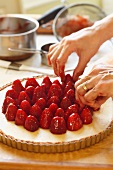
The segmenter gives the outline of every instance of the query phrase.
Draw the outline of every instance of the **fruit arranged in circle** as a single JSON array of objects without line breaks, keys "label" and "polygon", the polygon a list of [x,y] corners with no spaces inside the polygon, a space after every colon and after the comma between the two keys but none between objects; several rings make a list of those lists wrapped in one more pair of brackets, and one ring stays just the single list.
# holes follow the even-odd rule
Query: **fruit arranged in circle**
[{"label": "fruit arranged in circle", "polygon": [[75,131],[81,129],[84,124],[86,125],[92,123],[93,118],[91,110],[86,105],[81,111],[79,104],[75,99],[75,94],[74,83],[72,79],[71,75],[67,74],[64,82],[60,82],[60,81],[56,79],[52,82],[52,80],[47,76],[43,78],[41,82],[38,82],[38,79],[34,78],[30,78],[26,79],[24,83],[23,83],[18,79],[13,82],[10,89],[6,92],[5,98],[2,107],[2,113],[6,115],[5,116],[8,121],[15,121],[15,124],[19,126],[23,126],[26,130],[33,132],[41,128],[45,129],[49,129],[51,133],[56,134],[62,134],[66,133],[67,130],[71,131]]}]

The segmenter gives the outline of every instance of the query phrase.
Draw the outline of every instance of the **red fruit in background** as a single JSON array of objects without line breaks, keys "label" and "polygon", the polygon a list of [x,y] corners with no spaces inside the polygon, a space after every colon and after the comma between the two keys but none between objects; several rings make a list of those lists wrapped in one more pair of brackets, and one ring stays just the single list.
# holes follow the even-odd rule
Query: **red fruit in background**
[{"label": "red fruit in background", "polygon": [[77,113],[73,113],[68,117],[67,126],[68,130],[73,131],[79,130],[83,125],[82,121],[80,117]]},{"label": "red fruit in background", "polygon": [[70,91],[69,89],[65,95],[67,97],[68,97],[72,104],[75,102],[75,94],[74,90],[70,89]]},{"label": "red fruit in background", "polygon": [[45,108],[41,115],[40,122],[40,127],[44,129],[49,129],[51,121],[53,117],[53,115],[50,111],[49,108]]},{"label": "red fruit in background", "polygon": [[39,122],[38,121],[34,116],[30,115],[28,116],[27,117],[25,121],[25,126],[24,124],[25,129],[27,129],[29,131],[33,132],[37,130],[38,130],[39,126]]},{"label": "red fruit in background", "polygon": [[34,91],[32,101],[33,104],[37,102],[36,101],[40,98],[44,98],[46,101],[47,97],[47,96],[43,90],[43,89],[41,86],[37,86]]},{"label": "red fruit in background", "polygon": [[39,85],[35,78],[28,78],[25,85],[25,88],[29,86],[31,86],[35,87],[39,86]]},{"label": "red fruit in background", "polygon": [[35,104],[37,104],[43,111],[45,109],[46,105],[46,100],[43,98],[39,98]]},{"label": "red fruit in background", "polygon": [[48,92],[48,98],[52,97],[53,96],[58,96],[56,97],[61,98],[62,94],[62,90],[60,86],[57,84],[52,84]]},{"label": "red fruit in background", "polygon": [[31,99],[32,99],[34,91],[35,88],[33,86],[29,86],[27,87],[26,87],[25,91],[29,97]]},{"label": "red fruit in background", "polygon": [[8,96],[4,99],[4,101],[2,107],[2,113],[5,113],[7,108],[10,103],[12,103],[16,105],[16,104],[15,100]]},{"label": "red fruit in background", "polygon": [[56,110],[58,109],[58,105],[54,103],[52,103],[49,107],[50,112],[54,115],[55,115]]},{"label": "red fruit in background", "polygon": [[53,117],[53,119],[51,121],[50,129],[51,133],[56,134],[62,134],[66,133],[66,123],[63,117],[55,116],[57,117]]},{"label": "red fruit in background", "polygon": [[18,97],[18,101],[19,105],[23,100],[27,100],[30,104],[31,102],[31,101],[29,97],[25,91],[21,91]]},{"label": "red fruit in background", "polygon": [[20,80],[18,79],[14,81],[13,82],[12,87],[19,95],[20,92],[25,90],[25,89],[22,84]]},{"label": "red fruit in background", "polygon": [[10,103],[7,108],[5,115],[6,119],[10,121],[14,121],[16,116],[17,108],[13,103]]},{"label": "red fruit in background", "polygon": [[17,99],[18,97],[18,93],[13,89],[11,89],[7,91],[5,97],[9,96],[10,97],[14,99]]},{"label": "red fruit in background", "polygon": [[49,77],[47,76],[43,78],[42,85],[43,83],[46,84],[46,90],[48,93],[48,89],[49,91],[51,84],[52,86],[52,83]]},{"label": "red fruit in background", "polygon": [[66,97],[63,97],[62,101],[61,101],[60,106],[65,112],[70,105],[71,105],[71,101]]},{"label": "red fruit in background", "polygon": [[59,107],[60,102],[59,98],[57,96],[53,96],[47,101],[47,105],[48,107],[53,103],[57,104]]},{"label": "red fruit in background", "polygon": [[63,109],[62,108],[58,108],[56,111],[55,116],[64,117],[65,115],[65,113]]},{"label": "red fruit in background", "polygon": [[83,109],[80,115],[81,118],[83,122],[83,124],[88,124],[92,123],[92,115],[90,109],[87,107]]},{"label": "red fruit in background", "polygon": [[25,121],[27,117],[27,115],[22,109],[18,109],[16,115],[15,120],[15,124],[18,125],[24,125]]},{"label": "red fruit in background", "polygon": [[42,112],[41,108],[36,104],[35,104],[31,107],[30,111],[30,115],[35,116],[39,121],[40,119],[40,115],[41,117]]},{"label": "red fruit in background", "polygon": [[30,103],[26,100],[23,100],[20,104],[20,109],[21,109],[26,112],[27,115],[29,115],[31,107]]}]

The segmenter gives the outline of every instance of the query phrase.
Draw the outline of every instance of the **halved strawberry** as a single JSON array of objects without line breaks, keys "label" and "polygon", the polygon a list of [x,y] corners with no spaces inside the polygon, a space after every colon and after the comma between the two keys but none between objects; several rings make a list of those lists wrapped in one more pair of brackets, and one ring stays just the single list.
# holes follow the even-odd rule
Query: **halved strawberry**
[{"label": "halved strawberry", "polygon": [[27,117],[27,115],[22,109],[18,109],[16,115],[15,120],[15,124],[18,125],[24,125],[25,121]]},{"label": "halved strawberry", "polygon": [[30,103],[26,100],[23,100],[20,104],[20,109],[21,109],[26,112],[27,115],[29,115],[31,107]]},{"label": "halved strawberry", "polygon": [[53,117],[53,115],[50,111],[49,108],[45,108],[41,115],[40,122],[40,127],[44,129],[49,129],[51,121]]},{"label": "halved strawberry", "polygon": [[13,81],[12,87],[19,95],[20,92],[25,90],[25,89],[22,84],[20,80],[19,79],[15,79],[17,80]]},{"label": "halved strawberry", "polygon": [[39,122],[38,121],[34,116],[30,115],[28,116],[27,117],[25,121],[25,126],[24,124],[25,129],[27,129],[29,131],[33,132],[37,130],[38,130],[39,126]]},{"label": "halved strawberry", "polygon": [[4,101],[2,107],[2,113],[5,113],[7,108],[10,103],[13,103],[15,106],[16,104],[15,100],[8,96],[4,99]]},{"label": "halved strawberry", "polygon": [[10,103],[7,108],[5,115],[6,119],[10,121],[14,121],[16,116],[17,108],[13,103]]},{"label": "halved strawberry", "polygon": [[30,86],[36,87],[40,85],[39,84],[35,78],[34,77],[32,78],[28,78],[26,82],[25,87],[26,89],[29,85]]},{"label": "halved strawberry", "polygon": [[79,130],[83,125],[82,121],[78,113],[73,113],[68,117],[67,126],[68,130],[73,131]]},{"label": "halved strawberry", "polygon": [[41,117],[42,112],[41,108],[37,105],[39,104],[35,104],[31,107],[30,111],[30,115],[35,116],[39,121],[40,119],[40,115]]},{"label": "halved strawberry", "polygon": [[51,133],[56,134],[62,134],[66,133],[67,128],[66,127],[66,123],[63,117],[56,116],[54,117],[53,118],[51,121],[50,129]]},{"label": "halved strawberry", "polygon": [[83,124],[88,124],[92,123],[92,114],[89,108],[87,107],[85,107],[82,111],[80,115],[81,118],[83,122]]}]

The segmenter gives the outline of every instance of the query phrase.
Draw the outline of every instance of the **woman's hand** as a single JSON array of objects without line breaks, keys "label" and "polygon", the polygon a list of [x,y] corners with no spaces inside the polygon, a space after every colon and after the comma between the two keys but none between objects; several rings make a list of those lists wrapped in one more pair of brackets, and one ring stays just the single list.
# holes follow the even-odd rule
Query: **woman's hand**
[{"label": "woman's hand", "polygon": [[113,97],[113,67],[112,65],[104,64],[98,64],[96,65],[95,65],[89,74],[83,78],[79,80],[75,83],[76,93],[76,98],[79,103],[80,103],[81,107],[84,107],[82,106],[87,105],[91,107],[95,110],[99,109],[100,107],[109,97]]},{"label": "woman's hand", "polygon": [[53,66],[54,71],[56,75],[61,77],[62,80],[66,79],[65,78],[65,72],[64,74],[65,65],[67,61],[70,54],[74,52],[78,54],[79,60],[78,64],[73,73],[73,78],[75,81],[79,78],[77,77],[82,74],[84,70],[84,69],[91,58],[98,50],[100,46],[99,37],[97,33],[93,27],[88,27],[70,35],[62,39],[62,41],[58,43],[51,46],[49,50],[48,59],[49,64]]}]

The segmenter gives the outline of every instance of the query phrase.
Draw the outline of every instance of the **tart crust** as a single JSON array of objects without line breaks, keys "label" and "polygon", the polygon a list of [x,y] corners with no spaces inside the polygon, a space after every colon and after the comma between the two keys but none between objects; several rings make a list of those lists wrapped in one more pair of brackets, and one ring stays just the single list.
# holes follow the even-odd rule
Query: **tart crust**
[{"label": "tart crust", "polygon": [[[101,106],[100,110],[93,113],[93,122],[89,125],[83,125],[83,127],[79,130],[72,132],[73,131],[68,131],[64,134],[60,135],[56,135],[52,134],[49,130],[42,129],[40,128],[36,131],[35,132],[31,132],[27,131],[24,127],[15,125],[15,123],[7,120],[2,112],[2,107],[3,101],[5,97],[6,91],[11,88],[12,83],[10,83],[0,88],[0,137],[0,141],[9,146],[26,151],[36,152],[45,153],[49,153],[66,152],[73,151],[88,147],[95,144],[99,142],[108,136],[113,129],[113,102],[111,98],[110,98]],[[41,82],[43,77],[38,77],[38,76],[34,78],[36,78],[38,82]],[[27,78],[26,78],[21,80],[23,84]],[[51,80],[57,78],[55,77],[51,77]]]}]

